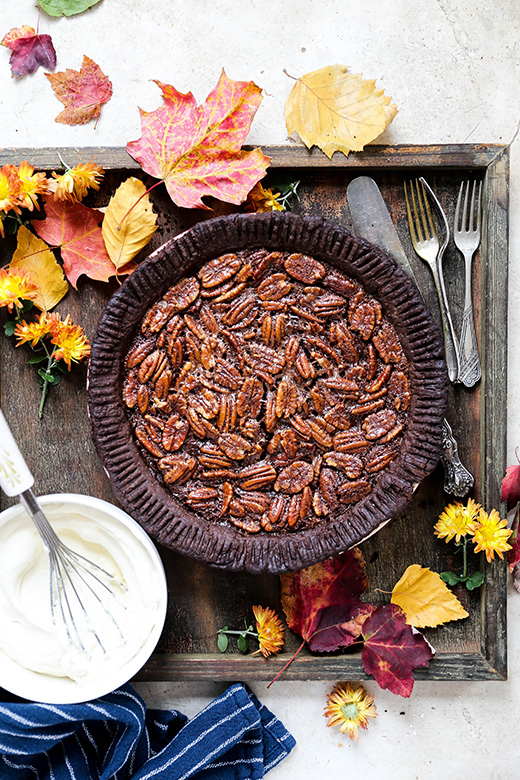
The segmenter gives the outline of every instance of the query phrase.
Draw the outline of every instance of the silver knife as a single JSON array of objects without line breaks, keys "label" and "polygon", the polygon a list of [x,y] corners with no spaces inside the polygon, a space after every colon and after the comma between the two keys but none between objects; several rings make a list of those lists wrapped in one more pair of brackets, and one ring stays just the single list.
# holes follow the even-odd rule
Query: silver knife
[{"label": "silver knife", "polygon": [[[353,224],[353,233],[371,242],[393,258],[396,262],[414,282],[420,291],[413,269],[403,248],[396,230],[378,186],[371,177],[361,176],[352,180],[347,188],[347,200]],[[444,491],[459,497],[466,495],[474,484],[474,477],[461,463],[458,454],[458,446],[448,422],[444,418],[442,428],[442,449],[441,458],[445,471]]]}]

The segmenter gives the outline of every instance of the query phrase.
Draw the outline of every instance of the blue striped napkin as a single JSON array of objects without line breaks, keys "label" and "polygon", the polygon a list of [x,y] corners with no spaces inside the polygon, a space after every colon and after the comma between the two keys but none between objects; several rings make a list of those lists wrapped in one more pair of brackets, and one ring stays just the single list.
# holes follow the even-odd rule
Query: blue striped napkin
[{"label": "blue striped napkin", "polygon": [[82,704],[58,705],[21,702],[0,704],[0,780],[112,780],[183,780],[187,778],[219,780],[254,780],[261,778],[287,755],[295,744],[295,740],[278,719],[242,684],[234,684],[191,720],[177,711],[147,710],[143,699],[128,685],[104,697]]}]

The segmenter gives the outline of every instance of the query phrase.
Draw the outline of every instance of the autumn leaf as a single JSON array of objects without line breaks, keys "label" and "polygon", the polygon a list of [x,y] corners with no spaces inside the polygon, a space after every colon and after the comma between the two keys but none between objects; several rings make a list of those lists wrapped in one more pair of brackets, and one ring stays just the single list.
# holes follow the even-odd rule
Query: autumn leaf
[{"label": "autumn leaf", "polygon": [[256,182],[263,177],[270,161],[259,148],[249,152],[242,151],[241,147],[249,131],[250,125],[262,98],[260,89],[252,82],[233,81],[222,71],[219,81],[204,103],[198,106],[192,93],[182,94],[172,86],[156,81],[162,92],[163,105],[152,112],[141,111],[142,138],[128,143],[126,149],[147,173],[163,181],[173,201],[179,206],[189,208],[208,208],[200,198],[207,195],[235,204],[242,203]]},{"label": "autumn leaf", "polygon": [[56,96],[64,104],[65,109],[56,117],[54,121],[70,125],[85,124],[93,119],[98,120],[100,115],[101,106],[110,100],[112,93],[112,86],[110,81],[95,62],[85,55],[83,59],[81,70],[77,71],[71,69],[53,74],[45,74],[49,80]]},{"label": "autumn leaf", "polygon": [[406,616],[396,604],[391,604],[377,608],[364,624],[363,631],[364,644],[361,654],[362,665],[367,674],[371,674],[381,688],[390,690],[394,694],[409,697],[412,691],[414,682],[413,669],[426,667],[433,656],[432,650],[422,635],[406,623]]},{"label": "autumn leaf", "polygon": [[516,590],[520,593],[520,535],[519,531],[520,523],[520,509],[517,507],[511,528],[512,533],[509,541],[511,545],[511,549],[507,551],[507,563],[509,571],[513,574],[513,584]]},{"label": "autumn leaf", "polygon": [[330,159],[336,150],[348,155],[350,151],[360,151],[385,130],[397,113],[397,107],[390,104],[391,98],[385,96],[383,90],[376,89],[374,81],[366,81],[360,74],[348,74],[348,66],[332,65],[309,73],[297,80],[285,104],[285,120],[289,136],[296,131],[309,149],[316,144]]},{"label": "autumn leaf", "polygon": [[102,226],[102,233],[107,251],[116,269],[119,269],[133,259],[143,247],[147,245],[151,237],[157,228],[156,223],[157,216],[153,213],[151,203],[144,184],[138,178],[130,177],[118,187],[106,210]]},{"label": "autumn leaf", "polygon": [[409,566],[394,587],[392,593],[391,602],[400,606],[406,616],[406,622],[418,628],[433,627],[454,620],[463,619],[469,615],[456,597],[442,580],[438,574],[416,564]]},{"label": "autumn leaf", "polygon": [[56,66],[56,53],[50,36],[46,34],[40,35],[31,26],[25,25],[20,28],[14,28],[2,38],[1,45],[11,49],[10,63],[12,76],[21,76],[34,73],[40,66],[53,71]]},{"label": "autumn leaf", "polygon": [[100,0],[38,0],[38,4],[49,16],[71,16],[81,13],[100,2]]},{"label": "autumn leaf", "polygon": [[68,290],[68,285],[61,268],[47,244],[22,225],[18,230],[17,239],[17,246],[10,264],[10,268],[30,272],[38,287],[38,293],[33,305],[43,311],[49,311],[64,297]]},{"label": "autumn leaf", "polygon": [[513,466],[507,467],[505,476],[502,481],[501,492],[501,501],[507,501],[507,510],[509,511],[515,507],[520,501],[520,465],[515,465]]},{"label": "autumn leaf", "polygon": [[374,609],[372,605],[361,602],[359,596],[368,586],[363,557],[358,548],[353,548],[337,557],[299,571],[281,575],[281,600],[288,626],[302,637],[312,651],[321,652],[331,651],[351,645],[359,636],[364,622]]},{"label": "autumn leaf", "polygon": [[80,203],[64,201],[55,201],[50,195],[44,198],[46,220],[33,220],[32,225],[36,233],[51,246],[60,247],[65,274],[72,285],[76,287],[79,276],[83,274],[94,280],[106,281],[115,274],[116,270],[105,248],[100,225],[103,218],[103,213],[96,209],[89,208]]}]

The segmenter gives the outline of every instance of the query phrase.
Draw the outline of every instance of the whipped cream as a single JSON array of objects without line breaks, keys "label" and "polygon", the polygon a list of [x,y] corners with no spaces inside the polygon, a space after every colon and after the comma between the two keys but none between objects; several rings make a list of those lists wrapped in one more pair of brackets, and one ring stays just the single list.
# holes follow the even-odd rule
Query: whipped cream
[{"label": "whipped cream", "polygon": [[69,547],[111,574],[112,578],[97,573],[106,586],[94,585],[99,598],[95,598],[80,580],[75,579],[75,584],[102,645],[97,642],[68,584],[67,593],[84,650],[70,643],[56,603],[54,625],[51,612],[49,558],[33,523],[22,508],[14,517],[0,526],[0,648],[21,666],[44,675],[71,679],[80,685],[121,674],[121,668],[132,660],[147,641],[157,622],[162,619],[161,602],[164,586],[160,579],[157,562],[143,543],[132,530],[101,509],[56,501],[42,505],[44,512],[61,540]]}]

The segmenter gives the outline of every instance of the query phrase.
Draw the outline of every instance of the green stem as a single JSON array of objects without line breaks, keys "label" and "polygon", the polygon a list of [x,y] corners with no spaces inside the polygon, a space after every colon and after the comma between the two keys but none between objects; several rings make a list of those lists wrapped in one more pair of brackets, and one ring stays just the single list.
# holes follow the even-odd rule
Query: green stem
[{"label": "green stem", "polygon": [[[49,382],[45,379],[43,379],[43,384],[39,408],[38,414],[40,420],[43,416],[43,411],[45,403],[47,397]],[[41,343],[47,355],[47,360],[46,373],[49,373],[56,364],[56,361],[54,361],[54,352],[50,353],[42,339]]]},{"label": "green stem", "polygon": [[220,634],[231,635],[246,635],[254,637],[258,639],[258,633],[248,630],[220,630],[216,633]]},{"label": "green stem", "polygon": [[464,537],[463,552],[463,573],[462,575],[465,581],[467,578],[467,539],[468,538]]}]

